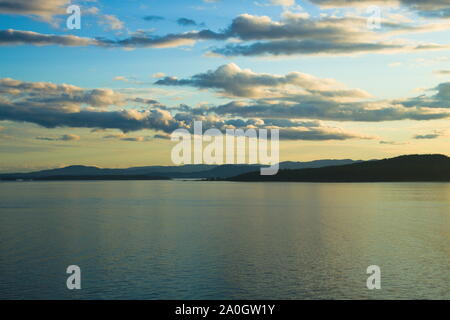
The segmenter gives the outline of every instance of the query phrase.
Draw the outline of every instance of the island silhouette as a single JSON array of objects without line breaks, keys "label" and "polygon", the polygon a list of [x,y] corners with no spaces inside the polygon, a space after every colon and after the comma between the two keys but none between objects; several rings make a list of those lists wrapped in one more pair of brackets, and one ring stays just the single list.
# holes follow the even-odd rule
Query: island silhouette
[{"label": "island silhouette", "polygon": [[330,166],[319,168],[311,168],[295,170],[280,170],[277,175],[271,176],[262,176],[255,172],[247,173],[226,179],[232,181],[250,181],[307,182],[450,182],[450,158],[444,155],[436,154],[429,155],[406,155],[387,159],[366,161],[350,164],[338,166]]}]

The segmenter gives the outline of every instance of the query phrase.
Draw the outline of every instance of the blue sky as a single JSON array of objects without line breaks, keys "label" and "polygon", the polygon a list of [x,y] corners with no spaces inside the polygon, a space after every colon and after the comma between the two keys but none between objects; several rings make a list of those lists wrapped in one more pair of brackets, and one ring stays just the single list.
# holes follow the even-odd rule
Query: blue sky
[{"label": "blue sky", "polygon": [[[412,5],[404,1],[392,1],[390,6],[380,6],[382,21],[380,30],[365,30],[364,23],[369,16],[366,10],[369,4],[357,7],[355,1],[347,1],[348,5],[341,7],[342,1],[329,0],[326,7],[317,5],[318,1],[269,0],[251,1],[204,1],[200,0],[152,1],[74,1],[82,10],[80,30],[67,30],[65,8],[72,3],[67,0],[57,0],[58,7],[46,7],[49,1],[39,0],[18,9],[9,9],[0,2],[0,59],[0,79],[13,79],[23,83],[37,83],[68,84],[89,92],[94,89],[109,90],[127,97],[127,103],[113,102],[101,106],[101,113],[145,108],[172,123],[176,114],[184,112],[176,109],[181,104],[190,106],[189,117],[197,113],[196,108],[209,107],[204,116],[220,117],[220,124],[237,118],[250,121],[275,117],[296,121],[319,121],[316,127],[295,125],[284,129],[296,132],[311,131],[314,138],[300,134],[282,144],[282,160],[309,160],[319,158],[375,158],[400,154],[430,152],[447,153],[447,116],[429,117],[435,113],[444,114],[449,106],[447,86],[450,77],[449,40],[450,21],[447,8],[438,1]],[[85,164],[114,167],[151,164],[170,164],[171,141],[150,138],[159,133],[169,134],[169,128],[157,125],[125,132],[120,124],[82,127],[64,122],[49,125],[41,118],[25,115],[11,115],[11,109],[5,109],[5,114],[0,110],[0,147],[4,156],[0,163],[0,170],[5,171],[52,167],[70,164]],[[211,51],[224,52],[225,47],[248,51],[253,44],[271,45],[274,50],[285,50],[280,46],[300,42],[305,51],[303,42],[321,45],[311,55],[298,50],[288,54],[274,54],[268,51],[253,54],[210,55]],[[209,85],[204,80],[207,71],[217,71],[224,65],[232,66],[225,70],[239,76],[228,80],[239,81],[241,75],[252,78],[246,85],[249,91],[238,95],[224,79],[215,79],[221,84]],[[26,91],[11,95],[11,84],[6,82],[3,97],[26,113],[32,107],[30,96],[44,95],[45,91]],[[217,107],[232,102],[244,103],[249,106],[264,106],[264,113],[255,114],[247,112],[219,114]],[[84,101],[75,106],[73,101],[65,101],[58,105],[43,105],[42,108],[73,108],[66,112],[91,111],[92,105]],[[288,107],[295,101],[300,109],[283,116],[272,110],[274,96],[280,106]],[[317,101],[313,108],[331,108],[340,114],[319,110],[310,115],[304,111],[310,105],[305,100]],[[90,41],[91,45],[65,45],[69,36]],[[121,45],[120,40],[145,37],[146,44]],[[360,90],[357,97],[348,91],[342,99],[323,97],[337,94],[338,90]],[[158,100],[158,105],[145,106],[129,100],[134,98]],[[386,113],[410,114],[376,118],[372,109],[386,109]],[[277,83],[274,89],[258,80],[265,75]],[[280,84],[281,78],[288,82],[293,71],[299,73],[296,83]],[[167,77],[185,80],[160,85],[154,83]],[[183,41],[192,41],[188,45],[164,41],[174,35]],[[215,40],[205,38],[198,34],[202,29],[214,33]],[[35,39],[54,34],[54,39],[38,44]],[[301,87],[310,76],[316,89]],[[341,107],[351,109],[355,116],[342,116]],[[368,117],[361,120],[354,108],[362,108]],[[227,34],[234,22],[241,18],[243,24]],[[377,48],[366,51],[354,48],[368,44]],[[250,81],[254,81],[259,93],[251,93]],[[172,114],[153,112],[162,106]],[[437,136],[431,139],[413,138],[427,134]],[[139,138],[136,142],[120,139],[126,136]],[[123,150],[135,154],[132,158],[122,156]],[[395,43],[397,50],[382,49]],[[335,53],[343,42],[347,48]],[[73,135],[74,139],[59,139],[65,135]],[[185,39],[188,33],[194,36],[196,40]],[[192,22],[181,25],[179,19]],[[165,45],[153,45],[155,39]],[[10,37],[5,30],[14,30]],[[439,19],[433,16],[437,12],[441,13]],[[108,44],[95,39],[107,39]],[[113,133],[118,139],[108,139]],[[103,155],[95,153],[101,147]],[[14,83],[17,88],[28,88]]]},{"label": "blue sky", "polygon": [[[203,71],[215,68],[230,61],[259,72],[284,73],[297,70],[323,77],[335,77],[352,86],[361,86],[381,97],[396,97],[407,94],[417,87],[430,86],[437,81],[430,74],[429,68],[416,67],[393,70],[389,64],[419,57],[432,60],[446,55],[445,51],[415,54],[379,55],[348,57],[293,57],[267,62],[267,59],[242,58],[204,58],[204,51],[215,43],[210,42],[178,50],[167,49],[149,50],[147,48],[130,51],[96,48],[46,47],[24,46],[2,47],[0,54],[1,76],[33,81],[51,81],[57,83],[70,83],[85,87],[112,86],[111,79],[118,74],[132,76],[147,81],[150,75],[158,72],[185,77]],[[60,27],[56,28],[50,24],[26,16],[10,15],[3,15],[0,24],[1,29],[29,30],[42,33],[59,34],[72,34],[85,37],[122,37],[127,31],[146,30],[153,30],[156,35],[184,32],[202,27],[179,26],[176,21],[180,18],[188,18],[200,23],[204,23],[207,28],[218,31],[227,27],[233,18],[243,13],[255,15],[266,15],[277,21],[285,9],[281,6],[256,5],[254,1],[221,1],[213,3],[205,3],[200,0],[182,1],[126,1],[80,2],[81,8],[99,7],[102,13],[115,15],[126,24],[124,30],[112,31],[105,31],[103,26],[96,23],[97,17],[82,14],[82,30],[64,30],[64,15],[60,19]],[[315,6],[305,1],[300,2],[305,11],[316,17],[321,11]],[[449,31],[433,33],[433,40],[445,43]],[[142,18],[147,16],[157,16],[165,19],[158,21],[147,21]],[[415,37],[429,39],[430,34],[422,34]],[[53,63],[57,68],[49,68]],[[328,12],[337,10],[323,10]]]}]

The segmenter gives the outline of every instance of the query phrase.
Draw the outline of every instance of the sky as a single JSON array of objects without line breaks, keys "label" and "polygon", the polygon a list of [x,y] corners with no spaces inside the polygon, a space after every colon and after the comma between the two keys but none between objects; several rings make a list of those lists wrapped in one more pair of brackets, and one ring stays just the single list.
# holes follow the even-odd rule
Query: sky
[{"label": "sky", "polygon": [[[361,1],[357,0],[206,0],[138,1],[0,0],[0,172],[27,171],[71,165],[90,165],[112,168],[151,165],[172,165],[170,133],[179,128],[191,129],[194,121],[203,121],[205,128],[280,129],[280,161],[307,161],[321,159],[375,159],[407,154],[439,153],[450,155],[448,119],[450,114],[450,0],[386,0]],[[80,8],[80,28],[69,29],[67,23],[71,16],[66,9],[73,4]]]}]

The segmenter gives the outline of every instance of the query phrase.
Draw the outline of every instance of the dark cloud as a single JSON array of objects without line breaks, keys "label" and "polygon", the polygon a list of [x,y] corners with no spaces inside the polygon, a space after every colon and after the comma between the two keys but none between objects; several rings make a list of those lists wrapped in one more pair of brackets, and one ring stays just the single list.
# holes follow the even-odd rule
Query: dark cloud
[{"label": "dark cloud", "polygon": [[152,137],[155,139],[166,140],[170,140],[170,138],[171,140],[170,135],[157,134]]},{"label": "dark cloud", "polygon": [[388,141],[379,141],[379,144],[388,145],[403,145],[408,144],[404,142]]},{"label": "dark cloud", "polygon": [[80,140],[80,137],[78,135],[70,134],[65,134],[63,135],[55,138],[53,137],[40,137],[42,136],[36,137],[37,140],[52,141],[76,141]]},{"label": "dark cloud", "polygon": [[163,36],[154,36],[138,35],[119,40],[114,40],[103,38],[97,38],[96,41],[97,45],[107,47],[148,47],[161,48],[176,47],[186,45],[193,45],[199,40],[223,40],[227,38],[226,35],[220,33],[216,33],[210,30],[204,30],[200,31],[193,31],[180,34],[170,34]]},{"label": "dark cloud", "polygon": [[65,8],[70,5],[71,0],[0,0],[0,13],[12,14],[25,15],[34,15],[39,16],[47,20],[51,18],[54,15],[61,14],[65,14]]},{"label": "dark cloud", "polygon": [[363,139],[374,139],[374,137],[366,136],[359,134],[348,132],[342,130],[330,128],[310,128],[304,129],[288,128],[280,129],[280,139],[285,140],[306,140],[313,141],[336,140]]},{"label": "dark cloud", "polygon": [[[7,30],[0,31],[0,45],[15,45],[22,44],[47,45],[88,46],[140,48],[165,48],[192,45],[199,41],[205,40],[222,41],[233,39],[238,39],[242,43],[212,49],[212,53],[228,56],[241,55],[247,56],[266,55],[321,54],[346,54],[444,49],[450,46],[428,43],[417,44],[410,42],[393,40],[391,36],[404,33],[448,30],[448,24],[415,25],[393,21],[383,21],[383,32],[373,32],[367,29],[367,22],[365,17],[323,17],[319,19],[311,18],[304,14],[297,14],[285,12],[280,21],[275,21],[268,17],[245,14],[236,17],[229,26],[218,32],[206,29],[181,33],[176,33],[159,36],[142,33],[136,33],[127,38],[119,39],[98,38],[92,39],[61,35],[46,35],[27,31]],[[191,24],[190,19],[183,18],[182,23]]]},{"label": "dark cloud", "polygon": [[414,98],[403,100],[395,101],[401,104],[406,107],[414,107],[437,108],[450,108],[450,82],[441,83],[441,84],[429,90],[436,92],[435,94],[430,96],[426,95],[422,95]]},{"label": "dark cloud", "polygon": [[99,38],[95,39],[85,38],[69,35],[52,35],[42,34],[30,31],[24,31],[8,29],[9,30],[0,30],[0,45],[50,45],[73,46],[91,46],[89,45],[104,47],[149,47],[158,48],[175,47],[194,44],[197,40],[212,40],[225,39],[223,35],[214,32],[209,30],[198,31],[194,31],[181,34],[169,34],[161,37],[155,36],[148,36],[144,34],[137,34],[131,37],[123,39],[114,39]]},{"label": "dark cloud", "polygon": [[177,24],[179,24],[181,26],[196,26],[197,24],[197,22],[191,19],[185,18],[181,18],[177,19]]},{"label": "dark cloud", "polygon": [[136,142],[141,142],[145,141],[145,138],[143,137],[128,137],[120,139],[123,141]]},{"label": "dark cloud", "polygon": [[[52,109],[37,109],[25,106],[0,105],[0,120],[5,120],[34,123],[49,128],[64,127],[118,129],[124,132],[128,132],[149,129],[165,132],[170,135],[175,129],[184,128],[193,132],[193,121],[202,121],[204,130],[212,128],[217,128],[223,132],[227,129],[268,128],[280,128],[280,139],[297,140],[335,140],[358,139],[366,139],[370,137],[333,128],[323,127],[318,123],[292,122],[293,127],[274,127],[274,120],[269,122],[249,120],[236,127],[239,121],[225,120],[215,117],[207,117],[177,114],[174,118],[170,113],[156,109],[149,111],[124,110],[120,111],[103,111],[83,110],[68,113]],[[128,137],[121,135],[107,135],[104,139],[118,139],[126,141],[145,141],[143,137]],[[163,135],[156,137],[161,139]]]},{"label": "dark cloud", "polygon": [[245,103],[232,102],[224,105],[208,109],[208,111],[222,115],[248,117],[294,118],[317,119],[325,120],[340,121],[376,122],[402,120],[423,120],[444,119],[449,117],[450,113],[444,112],[433,112],[425,109],[417,108],[411,109],[383,102],[375,103],[339,103],[331,101],[321,100],[309,101],[305,100],[294,104],[285,102],[281,102],[276,104],[263,102]]},{"label": "dark cloud", "polygon": [[284,41],[257,42],[249,45],[234,44],[230,44],[222,48],[217,48],[212,50],[213,53],[225,56],[251,56],[272,55],[276,56],[283,55],[293,55],[300,54],[304,55],[323,54],[334,54],[338,55],[347,54],[378,52],[383,52],[403,49],[404,45],[384,43],[337,43],[325,41],[313,40],[293,41],[288,40]]},{"label": "dark cloud", "polygon": [[7,120],[34,123],[48,128],[63,127],[72,127],[106,129],[119,129],[125,132],[146,129],[152,129],[171,132],[180,126],[168,111],[156,108],[142,111],[131,109],[104,111],[107,107],[125,106],[129,100],[139,103],[154,104],[155,100],[138,98],[130,99],[110,89],[84,89],[74,86],[64,84],[60,85],[44,82],[25,82],[8,78],[0,79],[0,120]]},{"label": "dark cloud", "polygon": [[133,109],[129,109],[117,111],[97,111],[86,109],[82,109],[77,111],[67,112],[60,110],[49,108],[35,108],[31,106],[23,104],[0,104],[0,120],[9,120],[13,121],[34,123],[47,128],[67,127],[84,128],[118,129],[124,132],[135,131],[146,129],[151,129],[171,132],[179,127],[179,124],[174,120],[170,114],[162,110],[156,109],[149,111],[138,111]]},{"label": "dark cloud", "polygon": [[157,100],[151,99],[147,99],[136,97],[137,98],[128,99],[128,101],[137,102],[135,103],[150,105],[156,105],[162,107],[160,108],[164,108]]},{"label": "dark cloud", "polygon": [[165,20],[165,18],[160,16],[152,15],[148,15],[150,16],[146,16],[142,18],[147,21],[151,21],[153,22]]},{"label": "dark cloud", "polygon": [[0,30],[0,45],[39,45],[50,45],[73,46],[86,46],[91,45],[96,43],[92,39],[86,38],[70,35],[50,35],[29,31],[22,31],[9,29],[7,30]]},{"label": "dark cloud", "polygon": [[125,134],[121,133],[122,134],[114,134],[108,135],[103,137],[103,139],[115,139],[123,141],[134,142],[142,142],[150,140],[150,137],[140,137],[142,136],[136,137],[130,137]]},{"label": "dark cloud", "polygon": [[[398,34],[404,32],[421,32],[437,28],[437,26],[414,26],[399,22],[383,21],[384,33],[374,33],[367,29],[367,19],[363,17],[324,17],[320,19],[313,19],[303,14],[285,13],[280,21],[274,21],[267,17],[256,16],[245,14],[235,18],[226,32],[229,37],[234,37],[244,41],[257,41],[250,43],[230,44],[222,48],[216,48],[212,50],[213,53],[226,56],[240,56],[311,54],[348,54],[378,52],[442,49],[449,47],[432,44],[416,44],[393,41],[389,39],[384,40],[380,35]],[[443,25],[439,28],[448,29],[448,25]]]},{"label": "dark cloud", "polygon": [[103,135],[103,139],[120,139],[126,137],[126,135],[122,133],[118,133],[120,134],[112,134],[104,136]]},{"label": "dark cloud", "polygon": [[442,135],[438,133],[432,133],[434,134],[417,135],[414,136],[414,139],[422,140],[427,139],[435,139],[440,137]]}]

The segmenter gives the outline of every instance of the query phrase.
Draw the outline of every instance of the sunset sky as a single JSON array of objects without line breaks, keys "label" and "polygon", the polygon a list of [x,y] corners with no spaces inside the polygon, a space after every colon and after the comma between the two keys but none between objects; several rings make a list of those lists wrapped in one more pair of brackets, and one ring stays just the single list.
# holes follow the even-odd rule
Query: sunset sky
[{"label": "sunset sky", "polygon": [[[280,160],[305,161],[319,159],[374,159],[414,153],[440,153],[450,155],[449,135],[450,93],[450,0],[387,0],[366,1],[348,0],[174,0],[170,1],[154,0],[138,1],[0,0],[0,172],[25,171],[78,164],[112,168],[149,165],[171,165],[170,151],[174,144],[167,137],[177,128],[191,128],[193,120],[203,120],[205,128],[279,128],[281,140]],[[66,9],[71,3],[81,7],[81,29],[68,30]],[[374,14],[369,5],[378,5],[381,11],[381,29],[370,29],[366,20]]]}]

